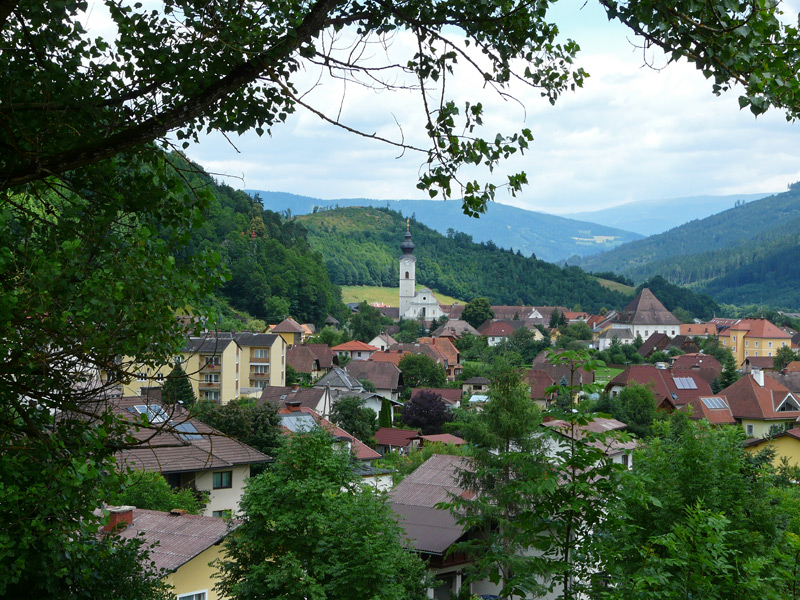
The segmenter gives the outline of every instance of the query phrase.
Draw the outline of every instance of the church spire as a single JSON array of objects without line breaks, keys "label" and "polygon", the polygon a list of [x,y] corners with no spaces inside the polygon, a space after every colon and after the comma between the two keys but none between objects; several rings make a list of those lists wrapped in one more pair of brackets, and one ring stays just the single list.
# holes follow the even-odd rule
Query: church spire
[{"label": "church spire", "polygon": [[404,255],[408,255],[412,254],[415,247],[414,243],[412,242],[410,230],[410,219],[407,218],[406,224],[407,228],[405,235],[405,240],[401,244],[401,249]]}]

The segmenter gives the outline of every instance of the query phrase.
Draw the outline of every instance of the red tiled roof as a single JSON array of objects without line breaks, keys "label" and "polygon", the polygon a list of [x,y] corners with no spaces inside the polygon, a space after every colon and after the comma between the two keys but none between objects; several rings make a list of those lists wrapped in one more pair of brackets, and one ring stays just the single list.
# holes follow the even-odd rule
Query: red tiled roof
[{"label": "red tiled roof", "polygon": [[698,353],[689,353],[677,357],[673,363],[673,368],[682,369],[711,369],[721,373],[723,367],[714,356]]},{"label": "red tiled roof", "polygon": [[788,363],[784,369],[784,372],[788,373],[795,372],[800,372],[800,361],[792,361]]},{"label": "red tiled roof", "polygon": [[738,419],[746,418],[762,420],[787,419],[800,417],[800,411],[777,411],[778,408],[791,393],[787,388],[771,377],[763,376],[764,386],[759,385],[752,374],[748,374],[719,393],[727,398],[732,414]]},{"label": "red tiled roof", "polygon": [[462,388],[413,388],[410,397],[413,398],[421,391],[429,391],[434,393],[440,395],[445,402],[450,405],[454,405],[460,402],[462,395]]},{"label": "red tiled roof", "polygon": [[[725,424],[735,424],[736,420],[733,415],[725,397],[718,395],[711,398],[705,397],[699,397],[692,400],[684,407],[691,407],[692,411],[691,418],[697,420],[705,418],[711,423],[716,425]],[[704,398],[711,401],[712,406],[721,402],[725,404],[724,408],[710,408],[706,402],[704,402]]]},{"label": "red tiled roof", "polygon": [[331,350],[336,351],[364,351],[373,352],[379,350],[379,349],[366,343],[356,340],[337,345],[331,348]]},{"label": "red tiled roof", "polygon": [[681,324],[680,329],[680,333],[683,335],[693,336],[710,335],[717,335],[718,331],[717,324],[709,322],[710,323],[705,323],[697,324],[693,323],[689,324]]},{"label": "red tiled roof", "polygon": [[546,392],[547,388],[556,384],[553,378],[546,372],[540,369],[532,369],[528,371],[527,376],[531,391],[530,394],[531,399],[544,400],[553,395]]},{"label": "red tiled roof", "polygon": [[392,446],[396,447],[405,448],[410,444],[411,440],[419,436],[420,431],[414,430],[391,428],[387,428],[383,427],[378,429],[373,437],[378,445]]},{"label": "red tiled roof", "polygon": [[765,319],[742,319],[730,327],[730,331],[747,331],[747,338],[790,339],[792,336]]},{"label": "red tiled roof", "polygon": [[616,385],[625,386],[631,382],[651,386],[656,398],[657,405],[661,406],[664,401],[675,406],[681,406],[700,396],[711,396],[712,394],[709,384],[694,371],[681,369],[658,369],[652,365],[632,365],[607,384],[606,392]]},{"label": "red tiled roof", "polygon": [[466,444],[466,441],[461,438],[451,434],[446,433],[444,434],[422,435],[421,434],[420,439],[428,442],[448,444],[456,445],[457,446]]},{"label": "red tiled roof", "polygon": [[[344,430],[322,417],[312,409],[304,407],[300,407],[296,410],[282,408],[277,412],[281,415],[289,415],[295,413],[303,413],[311,416],[318,425],[327,431],[333,436],[337,438],[344,438],[350,441],[353,452],[358,460],[372,460],[380,458],[380,454],[368,447],[362,442]],[[287,435],[291,432],[284,430]]]}]

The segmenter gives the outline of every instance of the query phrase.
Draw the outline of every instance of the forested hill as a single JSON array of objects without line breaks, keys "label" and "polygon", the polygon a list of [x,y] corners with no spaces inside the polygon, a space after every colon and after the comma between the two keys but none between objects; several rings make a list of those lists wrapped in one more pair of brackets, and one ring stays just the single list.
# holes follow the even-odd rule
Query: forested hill
[{"label": "forested hill", "polygon": [[[577,267],[562,268],[550,263],[499,248],[493,243],[475,243],[468,234],[451,232],[447,237],[413,219],[411,228],[417,261],[417,282],[442,293],[468,300],[485,295],[494,304],[562,305],[592,311],[623,306],[630,298],[606,288]],[[295,221],[307,227],[311,246],[323,256],[333,283],[341,285],[376,285],[398,287],[398,258],[406,227],[405,219],[400,213],[383,208],[346,207],[296,217]]]},{"label": "forested hill", "polygon": [[314,252],[306,237],[306,230],[297,223],[283,218],[279,213],[264,209],[247,194],[223,184],[218,184],[198,166],[186,162],[180,156],[172,155],[170,159],[185,166],[184,177],[188,185],[200,193],[207,194],[210,203],[204,222],[193,230],[187,252],[208,249],[219,252],[231,275],[230,281],[220,283],[217,294],[225,298],[233,308],[245,311],[255,318],[275,323],[290,315],[298,321],[321,325],[328,314],[341,316],[344,308],[339,289],[331,283],[321,257]]},{"label": "forested hill", "polygon": [[479,242],[493,242],[501,248],[519,250],[526,255],[534,254],[538,258],[553,262],[565,259],[573,255],[583,256],[615,247],[623,243],[642,238],[639,234],[612,227],[519,208],[495,202],[490,203],[487,212],[478,219],[464,216],[460,201],[424,200],[393,200],[349,199],[325,200],[286,193],[248,190],[252,194],[257,194],[266,208],[280,212],[288,210],[295,215],[311,213],[316,207],[329,208],[352,206],[391,208],[406,215],[413,215],[422,223],[444,234],[450,229],[466,233]]},{"label": "forested hill", "polygon": [[800,185],[794,184],[787,192],[745,204],[701,220],[693,221],[664,233],[641,240],[595,256],[570,261],[592,270],[611,270],[625,275],[638,282],[660,274],[671,282],[691,286],[698,291],[711,294],[717,301],[735,304],[765,304],[777,307],[800,308],[800,189]]}]

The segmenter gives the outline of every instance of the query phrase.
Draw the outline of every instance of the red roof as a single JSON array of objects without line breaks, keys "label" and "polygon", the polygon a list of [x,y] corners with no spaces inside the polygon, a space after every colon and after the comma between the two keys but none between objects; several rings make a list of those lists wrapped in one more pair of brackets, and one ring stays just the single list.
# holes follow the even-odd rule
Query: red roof
[{"label": "red roof", "polygon": [[336,351],[363,351],[374,352],[380,349],[376,347],[360,341],[355,340],[338,345],[331,348],[331,350]]},{"label": "red roof", "polygon": [[763,387],[758,383],[752,374],[748,374],[720,392],[720,395],[726,396],[733,415],[738,419],[747,418],[761,420],[785,420],[800,417],[800,410],[778,410],[787,398],[797,401],[788,389],[771,377],[763,376]]},{"label": "red roof", "polygon": [[[284,407],[278,410],[278,414],[287,415],[294,413],[303,413],[311,416],[319,426],[327,431],[333,436],[337,438],[344,438],[350,441],[353,452],[358,460],[372,460],[380,458],[380,454],[368,447],[364,443],[342,429],[321,416],[312,409],[305,407],[299,407],[296,409],[292,409]],[[289,434],[291,432],[284,427],[285,434]]]},{"label": "red roof", "polygon": [[434,393],[440,395],[446,404],[454,405],[460,402],[462,394],[462,388],[413,388],[410,397],[413,398],[421,391],[429,391]]},{"label": "red roof", "polygon": [[766,338],[773,339],[777,338],[784,339],[792,339],[790,335],[767,320],[765,319],[742,319],[730,327],[730,331],[739,331],[743,330],[748,331],[747,337],[752,338]]},{"label": "red roof", "polygon": [[445,433],[446,434],[423,435],[418,437],[423,440],[429,442],[449,444],[457,445],[462,445],[466,444],[466,441],[456,436],[451,434]]},{"label": "red roof", "polygon": [[711,423],[716,425],[723,424],[735,424],[736,420],[732,413],[725,396],[702,397],[696,398],[689,402],[685,407],[691,407],[692,411],[691,418],[697,420],[705,418]]},{"label": "red roof", "polygon": [[406,429],[388,428],[383,427],[378,429],[373,437],[378,445],[405,448],[410,444],[411,440],[419,436],[419,431]]},{"label": "red roof", "polygon": [[695,398],[712,395],[709,383],[693,371],[681,369],[659,369],[652,365],[632,365],[612,380],[606,387],[607,391],[616,385],[625,386],[632,382],[651,386],[656,397],[657,406],[661,406],[664,401],[677,407],[688,403]]}]

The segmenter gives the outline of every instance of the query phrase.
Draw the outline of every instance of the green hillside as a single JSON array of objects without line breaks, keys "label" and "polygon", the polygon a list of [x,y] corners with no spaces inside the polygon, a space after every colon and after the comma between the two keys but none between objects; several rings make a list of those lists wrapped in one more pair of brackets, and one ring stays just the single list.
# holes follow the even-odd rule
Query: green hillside
[{"label": "green hillside", "polygon": [[662,234],[627,244],[608,252],[573,262],[594,270],[612,270],[625,275],[638,283],[659,274],[673,283],[690,286],[697,291],[712,295],[717,301],[734,304],[762,304],[791,308],[800,308],[800,187],[795,183],[788,192],[745,204],[702,220],[691,222]]},{"label": "green hillside", "polygon": [[[628,300],[628,296],[607,288],[577,267],[562,267],[515,252],[500,249],[493,242],[475,243],[468,234],[454,232],[446,236],[412,219],[411,226],[417,261],[417,282],[445,294],[468,301],[476,297],[485,296],[494,304],[519,304],[580,306],[584,310],[599,311],[601,307],[622,307]],[[338,285],[364,285],[396,288],[398,280],[398,257],[406,226],[405,219],[401,214],[385,208],[366,208],[346,207],[295,217],[295,221],[307,228],[310,245],[323,256],[332,282]]]},{"label": "green hillside", "polygon": [[[399,302],[399,291],[398,287],[358,286],[341,286],[342,301],[346,303],[359,302],[365,301],[371,304],[376,303],[384,304],[388,306],[398,306]],[[465,301],[445,295],[434,289],[433,291],[441,304],[465,304]],[[416,287],[417,291],[425,286],[418,284]]]}]

